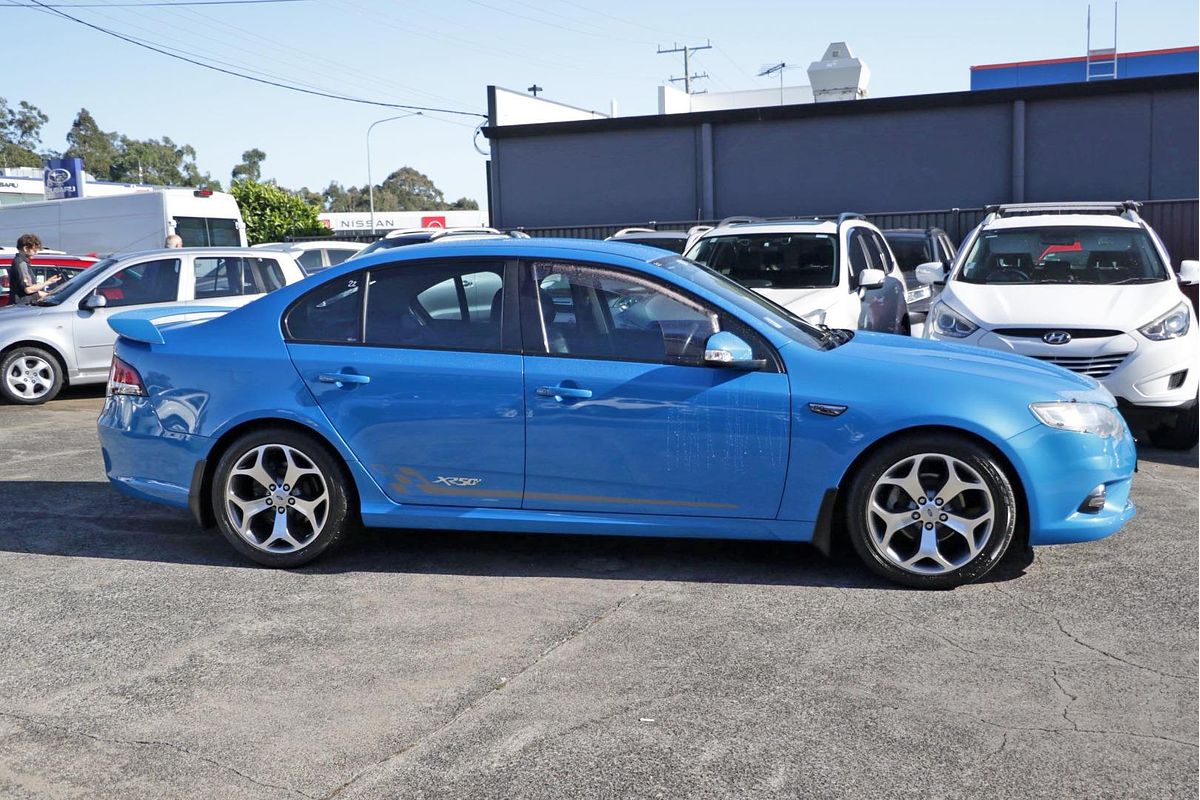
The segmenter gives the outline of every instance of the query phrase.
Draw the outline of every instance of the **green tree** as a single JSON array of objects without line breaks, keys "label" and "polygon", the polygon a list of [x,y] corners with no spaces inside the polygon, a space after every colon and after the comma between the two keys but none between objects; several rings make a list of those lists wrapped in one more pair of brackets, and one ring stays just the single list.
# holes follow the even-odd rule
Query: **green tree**
[{"label": "green tree", "polygon": [[116,133],[103,131],[94,118],[86,108],[81,108],[71,126],[66,138],[69,146],[64,155],[68,157],[77,157],[83,160],[85,169],[98,180],[113,180],[114,165],[120,154],[118,147],[118,137]]},{"label": "green tree", "polygon": [[247,237],[251,244],[276,241],[292,236],[319,235],[328,233],[317,217],[318,209],[300,197],[277,186],[245,180],[234,183],[231,188],[231,192],[237,201],[246,225]]},{"label": "green tree", "polygon": [[38,152],[41,129],[49,119],[40,109],[25,101],[20,101],[16,109],[10,108],[6,99],[0,96],[0,166],[27,166],[38,167],[42,166],[42,156]]},{"label": "green tree", "polygon": [[242,163],[233,167],[231,175],[231,183],[237,183],[242,181],[259,182],[261,178],[261,163],[266,159],[266,153],[257,147],[242,153]]},{"label": "green tree", "polygon": [[178,145],[165,135],[162,139],[137,140],[122,135],[119,140],[119,152],[113,163],[110,179],[122,182],[185,186],[207,186],[218,190],[222,186],[207,173],[201,173],[195,161],[196,153],[191,145]]},{"label": "green tree", "polygon": [[465,197],[461,197],[450,205],[449,210],[479,210],[479,203],[473,199]]},{"label": "green tree", "polygon": [[[374,189],[374,204],[377,211],[417,211],[478,209],[478,202],[464,196],[451,204],[446,202],[443,194],[428,176],[409,166],[405,166],[393,172]],[[368,188],[344,187],[336,182],[332,182],[322,193],[324,200],[324,209],[331,212],[343,212],[366,211],[370,208],[370,194]]]}]

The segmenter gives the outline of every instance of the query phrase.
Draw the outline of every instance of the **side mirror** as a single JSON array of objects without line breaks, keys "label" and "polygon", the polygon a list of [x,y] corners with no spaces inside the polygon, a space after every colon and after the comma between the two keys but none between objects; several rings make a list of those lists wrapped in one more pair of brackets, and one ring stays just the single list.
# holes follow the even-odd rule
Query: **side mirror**
[{"label": "side mirror", "polygon": [[927,262],[918,265],[914,271],[916,277],[919,283],[926,285],[941,285],[945,283],[947,275],[946,269],[941,262]]},{"label": "side mirror", "polygon": [[81,308],[87,310],[94,310],[107,307],[107,299],[104,295],[93,293],[87,296],[81,303]]},{"label": "side mirror", "polygon": [[766,365],[765,359],[754,359],[752,348],[744,340],[732,333],[724,331],[711,335],[706,342],[703,360],[705,365],[713,367],[720,367],[745,370],[760,370]]},{"label": "side mirror", "polygon": [[857,288],[862,289],[876,289],[883,285],[886,278],[886,273],[880,269],[867,268],[859,273],[857,281]]},{"label": "side mirror", "polygon": [[1185,260],[1180,262],[1178,277],[1181,284],[1185,284],[1194,285],[1200,283],[1200,261],[1194,260]]}]

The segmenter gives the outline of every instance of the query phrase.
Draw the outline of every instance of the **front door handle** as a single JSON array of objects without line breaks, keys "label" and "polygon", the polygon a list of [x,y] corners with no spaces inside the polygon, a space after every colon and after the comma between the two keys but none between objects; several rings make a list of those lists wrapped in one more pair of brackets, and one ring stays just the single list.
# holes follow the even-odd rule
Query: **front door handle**
[{"label": "front door handle", "polygon": [[564,398],[577,399],[590,399],[592,396],[592,391],[588,389],[560,386],[542,386],[537,388],[535,392],[538,396],[545,397],[552,397],[557,401],[561,402]]},{"label": "front door handle", "polygon": [[367,384],[371,381],[370,376],[352,373],[339,372],[337,373],[323,373],[318,376],[318,381],[325,383],[332,383],[339,388],[343,388],[346,384],[359,385]]}]

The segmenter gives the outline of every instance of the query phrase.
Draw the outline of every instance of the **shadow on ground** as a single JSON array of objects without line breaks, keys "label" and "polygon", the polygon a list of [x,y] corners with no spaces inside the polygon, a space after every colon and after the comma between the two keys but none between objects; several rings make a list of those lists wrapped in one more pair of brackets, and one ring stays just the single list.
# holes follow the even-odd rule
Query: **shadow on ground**
[{"label": "shadow on ground", "polygon": [[[557,577],[895,589],[900,588],[871,574],[846,547],[827,559],[808,544],[748,541],[368,529],[357,532],[343,549],[297,571],[310,574],[373,572],[518,577]],[[0,518],[0,551],[66,557],[105,558],[237,568],[257,568],[234,552],[216,530],[201,530],[188,513],[128,498],[102,482],[8,481],[0,483],[6,496],[32,499],[26,514]],[[984,580],[1005,581],[1021,576],[1032,560],[1026,548],[1017,547]]]}]

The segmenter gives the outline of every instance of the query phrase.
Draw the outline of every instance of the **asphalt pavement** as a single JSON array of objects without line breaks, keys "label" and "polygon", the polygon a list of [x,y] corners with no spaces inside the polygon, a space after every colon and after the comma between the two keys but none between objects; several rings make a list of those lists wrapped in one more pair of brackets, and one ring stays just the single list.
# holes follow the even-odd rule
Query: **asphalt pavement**
[{"label": "asphalt pavement", "polygon": [[214,531],[201,531],[186,513],[126,498],[105,482],[94,426],[101,392],[87,389],[35,409],[0,405],[0,798],[670,798],[1197,797],[1197,455],[1143,449],[1133,495],[1140,514],[1120,534],[1095,543],[1036,549],[1034,559],[1011,558],[983,582],[948,592],[911,592],[874,579],[849,556],[826,560],[805,545],[381,531],[363,533],[334,557],[296,571],[269,571],[242,561]]}]

